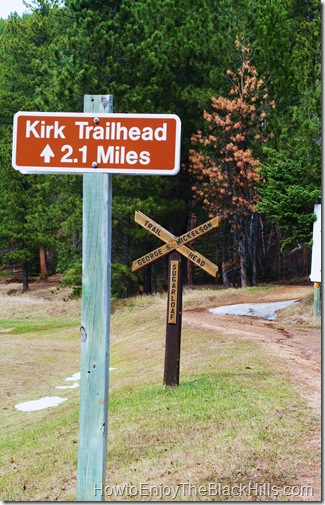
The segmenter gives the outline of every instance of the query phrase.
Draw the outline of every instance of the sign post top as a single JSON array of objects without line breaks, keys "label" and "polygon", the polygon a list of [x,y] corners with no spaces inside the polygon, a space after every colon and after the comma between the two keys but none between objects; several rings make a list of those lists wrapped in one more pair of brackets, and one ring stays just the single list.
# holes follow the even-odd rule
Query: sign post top
[{"label": "sign post top", "polygon": [[27,174],[44,173],[66,173],[70,174],[95,173],[110,173],[130,175],[176,175],[180,168],[180,143],[181,123],[178,116],[171,114],[124,114],[102,113],[17,112],[14,117],[12,164],[15,169]]}]

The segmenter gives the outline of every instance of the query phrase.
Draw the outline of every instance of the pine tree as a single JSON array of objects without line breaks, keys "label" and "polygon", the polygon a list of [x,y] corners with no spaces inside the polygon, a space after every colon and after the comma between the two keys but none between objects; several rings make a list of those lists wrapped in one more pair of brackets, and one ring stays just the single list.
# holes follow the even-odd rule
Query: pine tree
[{"label": "pine tree", "polygon": [[46,79],[44,71],[49,59],[49,51],[54,35],[59,28],[57,15],[61,12],[56,1],[34,0],[35,8],[34,12],[22,16],[14,15],[4,22],[4,28],[0,38],[0,65],[1,69],[0,86],[0,162],[1,166],[0,179],[1,190],[0,197],[0,249],[1,263],[12,262],[23,265],[23,290],[28,289],[28,276],[29,264],[35,258],[35,254],[45,248],[54,248],[54,233],[58,228],[61,216],[57,203],[59,183],[53,176],[27,176],[15,171],[11,165],[12,124],[14,113],[20,110],[38,110],[37,102],[41,89],[49,88],[50,81]]},{"label": "pine tree", "polygon": [[[205,131],[199,131],[191,137],[194,148],[190,150],[190,170],[196,181],[193,189],[196,198],[203,202],[203,206],[213,215],[218,214],[223,217],[223,250],[222,266],[224,283],[228,286],[226,248],[227,236],[232,235],[232,247],[239,259],[241,284],[243,288],[247,286],[247,276],[246,272],[248,256],[254,258],[253,248],[257,245],[252,243],[252,234],[249,230],[255,226],[255,207],[258,200],[257,184],[259,180],[259,159],[256,155],[261,154],[261,147],[268,139],[266,124],[267,112],[270,107],[274,107],[274,102],[268,100],[268,91],[263,78],[259,78],[256,69],[251,62],[252,55],[250,47],[245,45],[237,39],[236,45],[241,54],[241,65],[237,72],[227,71],[231,86],[228,97],[211,98],[211,110],[203,112],[206,125]],[[253,264],[253,272],[257,269]]]}]

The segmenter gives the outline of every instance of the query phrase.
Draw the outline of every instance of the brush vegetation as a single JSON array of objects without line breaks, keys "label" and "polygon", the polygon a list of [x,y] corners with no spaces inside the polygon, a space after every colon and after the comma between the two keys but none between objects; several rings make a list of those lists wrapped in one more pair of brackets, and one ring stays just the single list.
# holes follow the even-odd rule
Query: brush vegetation
[{"label": "brush vegetation", "polygon": [[[113,304],[111,323],[111,349],[110,366],[115,368],[110,374],[109,435],[106,485],[111,486],[163,486],[176,486],[183,482],[198,487],[218,482],[224,486],[266,482],[278,487],[308,485],[308,478],[316,464],[319,450],[308,442],[319,428],[319,421],[303,399],[295,391],[289,379],[277,373],[276,358],[262,353],[258,346],[207,330],[183,328],[182,337],[180,387],[166,390],[162,385],[164,357],[166,295],[154,295],[121,300]],[[79,390],[58,390],[55,386],[67,384],[64,379],[79,370],[80,347],[79,326],[80,301],[74,300],[68,303],[54,295],[38,297],[27,295],[10,297],[2,295],[0,299],[3,317],[0,321],[2,352],[0,358],[0,376],[2,388],[0,444],[0,499],[7,501],[75,501],[77,462]],[[69,399],[58,407],[29,413],[17,411],[14,407],[17,403],[57,395]],[[202,289],[184,292],[184,304],[187,308],[204,306],[223,295],[223,290]],[[185,490],[185,494],[177,496],[176,500],[243,500],[241,496],[224,496],[198,497]],[[158,497],[145,494],[141,496],[106,496],[107,500],[154,500]],[[297,498],[281,496],[281,491],[275,500],[292,500]],[[238,291],[234,290],[234,304]]]}]

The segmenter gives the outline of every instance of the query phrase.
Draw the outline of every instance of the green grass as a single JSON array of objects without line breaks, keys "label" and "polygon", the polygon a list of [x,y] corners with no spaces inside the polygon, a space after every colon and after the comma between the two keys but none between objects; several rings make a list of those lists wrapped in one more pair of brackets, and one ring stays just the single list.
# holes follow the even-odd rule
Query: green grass
[{"label": "green grass", "polygon": [[62,320],[56,321],[52,319],[26,321],[18,320],[0,319],[0,335],[3,328],[7,333],[14,335],[29,334],[33,334],[41,332],[43,334],[48,332],[55,331],[54,332],[60,329],[74,328],[76,325],[76,321],[66,321]]},{"label": "green grass", "polygon": [[1,461],[1,499],[11,501],[27,501],[57,499],[58,493],[62,493],[65,484],[74,479],[77,460],[77,444],[78,412],[77,397],[65,408],[57,407],[57,411],[51,409],[30,413],[26,413],[17,411],[15,415],[17,419],[15,425],[7,427],[2,434],[0,447]]},{"label": "green grass", "polygon": [[[313,432],[316,422],[311,413],[307,413],[305,404],[292,390],[290,382],[284,379],[277,378],[254,346],[232,345],[230,353],[234,358],[222,366],[219,359],[207,359],[206,370],[195,374],[185,373],[179,388],[166,390],[159,386],[142,385],[112,392],[110,402],[110,413],[112,436],[108,454],[108,484],[117,486],[122,482],[135,483],[139,486],[143,482],[153,485],[159,483],[176,486],[180,482],[188,482],[198,487],[213,482],[222,482],[230,486],[238,482],[269,482],[280,487],[299,479],[296,466],[297,460],[302,467],[310,462],[310,453],[306,453],[302,438]],[[254,371],[243,369],[240,360],[250,360],[253,352],[255,358]],[[229,369],[234,360],[236,365]]]},{"label": "green grass", "polygon": [[[320,428],[319,421],[303,399],[297,394],[288,378],[277,372],[276,358],[263,354],[257,345],[211,331],[183,328],[182,339],[180,386],[174,389],[164,388],[162,384],[164,355],[166,296],[158,295],[121,301],[113,305],[110,366],[118,368],[110,373],[109,435],[106,485],[111,486],[134,486],[138,489],[144,483],[149,486],[176,486],[180,483],[188,483],[197,487],[217,483],[228,486],[253,482],[267,482],[282,489],[286,485],[310,484],[309,477],[318,474],[318,448],[310,443]],[[63,378],[79,370],[80,339],[78,322],[47,316],[42,319],[23,320],[6,318],[0,321],[0,335],[4,352],[0,358],[0,379],[3,386],[3,400],[1,406],[0,454],[0,499],[6,501],[75,501],[77,463],[79,390],[56,390],[55,386],[63,383]],[[30,413],[18,412],[13,406],[19,402],[57,394],[69,399],[58,407]],[[201,290],[189,295],[188,306],[203,306],[206,299],[217,294],[211,290]],[[243,500],[240,496],[198,497],[191,493],[176,496],[176,500]],[[107,496],[107,500],[140,500],[138,495]],[[141,499],[155,501],[155,495],[144,494]],[[275,499],[288,499],[280,494]]]}]

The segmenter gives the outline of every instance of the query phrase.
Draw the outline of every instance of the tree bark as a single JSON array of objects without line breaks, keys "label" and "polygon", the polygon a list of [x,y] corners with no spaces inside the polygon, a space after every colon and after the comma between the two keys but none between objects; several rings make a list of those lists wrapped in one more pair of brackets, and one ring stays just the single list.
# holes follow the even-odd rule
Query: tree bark
[{"label": "tree bark", "polygon": [[22,291],[25,292],[29,289],[28,276],[28,266],[27,262],[24,262],[22,265],[22,270],[23,282],[23,286]]},{"label": "tree bark", "polygon": [[[188,260],[187,261],[187,284],[192,286],[193,282],[193,278],[194,266],[192,262]],[[189,217],[188,222],[188,229],[189,231],[193,229],[197,226],[197,217],[196,215],[192,213]],[[193,241],[188,244],[191,248],[195,249],[195,245],[196,241]]]},{"label": "tree bark", "polygon": [[303,248],[303,271],[305,276],[309,275],[309,263],[308,250],[307,246],[304,245]]},{"label": "tree bark", "polygon": [[257,259],[258,227],[258,216],[254,213],[252,214],[251,243],[251,251],[252,273],[252,286],[257,286]]},{"label": "tree bark", "polygon": [[240,264],[240,271],[241,285],[242,289],[247,287],[247,282],[246,261],[246,253],[244,240],[241,238],[239,241],[238,245]]},{"label": "tree bark", "polygon": [[222,221],[222,277],[224,286],[228,289],[230,286],[227,270],[227,226],[226,221],[224,218]]},{"label": "tree bark", "polygon": [[152,294],[151,277],[151,263],[144,268],[144,277],[143,275],[144,280],[143,284],[144,290],[144,294]]},{"label": "tree bark", "polygon": [[44,246],[40,246],[39,250],[40,266],[40,273],[41,275],[45,275],[48,273],[46,259],[46,252]]}]

